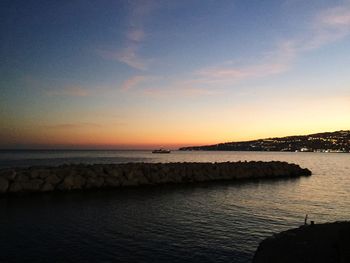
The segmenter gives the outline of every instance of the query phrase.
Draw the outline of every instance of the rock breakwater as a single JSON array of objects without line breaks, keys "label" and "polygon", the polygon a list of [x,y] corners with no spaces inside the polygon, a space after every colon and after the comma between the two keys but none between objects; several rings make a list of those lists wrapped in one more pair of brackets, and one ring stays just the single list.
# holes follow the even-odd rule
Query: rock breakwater
[{"label": "rock breakwater", "polygon": [[277,178],[286,178],[304,176],[308,176],[312,174],[308,169],[304,169],[297,165],[284,162],[273,161],[269,162],[252,162],[197,163],[136,163],[114,164],[100,164],[88,165],[84,164],[74,165],[65,165],[54,167],[37,167],[6,169],[0,170],[0,194],[39,192],[62,191],[85,189],[108,188],[114,188],[128,186],[155,185],[162,184],[188,183],[212,181],[252,179]]}]

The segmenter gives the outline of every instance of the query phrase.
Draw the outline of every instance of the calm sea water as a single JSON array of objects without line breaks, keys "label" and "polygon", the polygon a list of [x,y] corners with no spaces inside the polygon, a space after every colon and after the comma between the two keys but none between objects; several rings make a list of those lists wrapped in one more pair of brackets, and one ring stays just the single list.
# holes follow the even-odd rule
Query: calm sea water
[{"label": "calm sea water", "polygon": [[314,173],[312,177],[288,180],[243,182],[239,183],[212,183],[192,185],[134,188],[92,192],[79,192],[60,194],[43,194],[21,197],[0,197],[0,262],[243,262],[251,262],[255,249],[260,241],[273,233],[302,225],[306,213],[315,223],[350,219],[350,154],[238,152],[172,152],[171,154],[157,155],[144,151],[0,151],[0,167],[38,165],[56,165],[64,163],[109,163],[132,162],[181,162],[185,161],[212,162],[247,160],[276,160],[292,162],[308,168]]}]

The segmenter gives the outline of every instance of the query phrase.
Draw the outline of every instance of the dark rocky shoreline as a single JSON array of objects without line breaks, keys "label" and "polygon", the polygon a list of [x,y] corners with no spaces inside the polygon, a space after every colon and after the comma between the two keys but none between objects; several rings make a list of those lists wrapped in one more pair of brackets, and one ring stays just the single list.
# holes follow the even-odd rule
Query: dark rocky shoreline
[{"label": "dark rocky shoreline", "polygon": [[282,232],[266,239],[261,242],[255,254],[253,263],[309,263],[345,263],[350,262],[350,221],[346,221],[344,222],[339,222],[320,224],[308,225],[304,225],[298,228]]},{"label": "dark rocky shoreline", "polygon": [[276,161],[266,162],[252,162],[197,163],[136,163],[114,164],[102,164],[86,165],[86,164],[43,167],[37,167],[4,169],[0,170],[0,194],[12,194],[36,192],[66,191],[75,190],[106,188],[115,188],[129,186],[188,183],[231,180],[279,178],[289,178],[312,175],[310,170],[299,167],[299,165]]}]

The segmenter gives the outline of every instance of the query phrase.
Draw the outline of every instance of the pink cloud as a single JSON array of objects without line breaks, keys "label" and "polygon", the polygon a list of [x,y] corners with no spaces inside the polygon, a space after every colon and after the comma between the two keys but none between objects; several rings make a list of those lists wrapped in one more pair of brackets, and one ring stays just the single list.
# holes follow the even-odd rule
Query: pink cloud
[{"label": "pink cloud", "polygon": [[249,78],[264,77],[281,73],[288,69],[288,64],[283,62],[279,63],[274,61],[273,63],[269,63],[257,65],[253,65],[244,67],[240,67],[235,68],[231,67],[219,67],[200,70],[197,74],[205,78],[213,79],[230,80],[241,80]]},{"label": "pink cloud", "polygon": [[134,76],[124,81],[121,86],[121,90],[126,91],[127,91],[133,88],[139,84],[145,81],[147,78],[146,76],[138,75],[136,76]]},{"label": "pink cloud", "polygon": [[125,42],[123,46],[113,51],[98,51],[102,56],[107,59],[113,59],[125,64],[133,68],[140,70],[146,70],[150,60],[142,58],[139,53],[141,44],[145,40],[146,34],[144,28],[144,23],[147,18],[151,13],[157,6],[153,0],[137,0],[129,2],[129,16],[127,24],[127,29],[125,33]]},{"label": "pink cloud", "polygon": [[311,30],[308,37],[302,40],[300,40],[299,47],[300,50],[307,50],[319,48],[323,46],[340,40],[350,35],[350,4],[345,4],[347,5],[338,6],[334,8],[327,9],[319,13],[314,19]]},{"label": "pink cloud", "polygon": [[126,48],[115,51],[98,50],[97,52],[105,59],[114,60],[116,60],[129,66],[136,69],[142,70],[146,70],[147,68],[148,61],[145,60],[141,58],[138,54],[138,46],[134,44],[130,44],[130,46],[126,47]]},{"label": "pink cloud", "polygon": [[187,98],[202,96],[211,96],[219,94],[223,93],[222,92],[211,90],[212,89],[193,87],[177,87],[171,86],[173,87],[161,88],[148,88],[143,90],[143,93],[148,96],[155,98],[172,98],[176,97]]},{"label": "pink cloud", "polygon": [[293,39],[288,39],[279,43],[274,51],[268,52],[259,59],[257,59],[255,64],[240,66],[233,66],[223,63],[222,66],[211,67],[199,70],[194,74],[200,77],[199,79],[194,78],[194,81],[201,83],[208,83],[222,81],[240,81],[244,80],[264,77],[283,73],[289,70],[298,56],[308,51],[313,50],[342,39],[350,35],[350,3],[337,7],[324,10],[318,14],[311,20],[307,31],[304,36],[297,37]]},{"label": "pink cloud", "polygon": [[90,95],[90,92],[83,88],[78,86],[69,86],[71,87],[66,87],[62,89],[56,90],[47,91],[47,94],[50,96],[66,96],[81,97],[85,97]]},{"label": "pink cloud", "polygon": [[113,55],[117,60],[126,64],[131,67],[142,70],[144,70],[146,69],[146,65],[145,61],[138,56],[137,51],[138,48],[135,46],[130,46],[117,52]]},{"label": "pink cloud", "polygon": [[139,42],[143,40],[145,36],[145,32],[141,29],[133,29],[135,30],[130,30],[127,34],[127,38],[132,41],[137,42]]},{"label": "pink cloud", "polygon": [[318,23],[333,27],[346,26],[350,25],[350,4],[346,4],[348,5],[339,6],[332,8],[326,10],[320,14],[319,15],[316,20]]}]

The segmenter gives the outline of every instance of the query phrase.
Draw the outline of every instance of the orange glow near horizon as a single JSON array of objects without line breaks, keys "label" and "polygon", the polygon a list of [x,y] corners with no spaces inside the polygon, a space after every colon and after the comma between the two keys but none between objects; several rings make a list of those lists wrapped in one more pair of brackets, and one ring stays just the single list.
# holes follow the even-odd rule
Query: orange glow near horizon
[{"label": "orange glow near horizon", "polygon": [[96,119],[92,122],[73,121],[77,118],[71,113],[71,123],[54,122],[50,118],[50,123],[45,124],[43,120],[39,121],[24,120],[19,123],[13,123],[0,131],[2,148],[24,147],[45,148],[104,148],[143,149],[156,148],[161,146],[174,149],[184,146],[201,145],[207,145],[233,141],[242,141],[273,137],[280,137],[292,135],[302,135],[314,133],[349,129],[350,104],[348,98],[336,98],[328,100],[315,100],[311,103],[306,100],[287,102],[274,102],[273,107],[269,107],[265,104],[257,105],[247,105],[237,108],[199,109],[189,114],[184,111],[174,111],[166,114],[153,112],[147,113],[140,119],[133,115],[116,124],[104,119],[100,120]]},{"label": "orange glow near horizon", "polygon": [[2,136],[8,143],[8,145],[11,149],[11,145],[22,145],[24,146],[29,145],[35,148],[80,148],[137,149],[146,149],[164,147],[175,149],[185,146],[204,145],[208,145],[233,141],[242,141],[273,137],[282,137],[292,135],[304,135],[319,132],[341,130],[345,130],[345,127],[339,127],[339,129],[331,129],[331,127],[322,127],[308,130],[296,129],[292,132],[283,129],[279,130],[266,129],[254,130],[249,131],[246,129],[230,133],[229,131],[217,131],[216,133],[204,132],[197,130],[193,133],[189,131],[179,132],[152,132],[140,135],[109,132],[101,132],[101,129],[95,130],[68,131],[70,130],[56,132],[54,131],[48,132],[44,130],[40,130],[29,132],[25,134],[20,133],[8,136]]},{"label": "orange glow near horizon", "polygon": [[[56,13],[58,6],[47,3],[28,8],[21,3],[13,3],[12,10],[20,10],[25,14],[18,19],[18,12],[4,12],[4,21],[12,21],[3,27],[2,64],[1,69],[4,73],[0,81],[0,149],[11,148],[115,148],[132,149],[165,147],[174,149],[182,146],[203,145],[342,130],[350,130],[350,78],[348,72],[350,65],[350,34],[350,3],[309,4],[298,0],[287,6],[277,1],[268,4],[257,1],[248,8],[245,1],[232,5],[231,1],[184,1],[174,5],[161,1],[112,1],[87,7],[81,1],[71,6],[62,5],[62,13],[52,18],[46,14]],[[40,31],[32,20],[33,15],[40,21]],[[189,25],[185,30],[173,25]],[[36,8],[49,11],[37,12]]]}]

